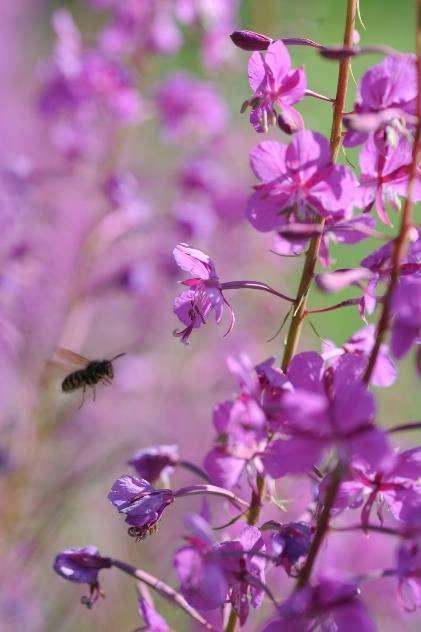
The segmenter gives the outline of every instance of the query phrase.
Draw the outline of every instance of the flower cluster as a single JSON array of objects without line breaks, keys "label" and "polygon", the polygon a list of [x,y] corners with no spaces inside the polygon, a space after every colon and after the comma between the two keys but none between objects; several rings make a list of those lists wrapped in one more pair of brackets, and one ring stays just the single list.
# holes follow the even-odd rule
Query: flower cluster
[{"label": "flower cluster", "polygon": [[[46,496],[62,497],[102,460],[109,477],[108,456],[101,453],[108,402],[85,424],[83,414],[72,416],[72,430],[49,410],[54,408],[48,388],[42,401],[36,397],[50,377],[28,335],[34,325],[45,358],[61,338],[83,336],[74,326],[75,320],[99,336],[102,322],[117,346],[139,343],[140,355],[129,354],[117,370],[115,390],[129,402],[118,409],[124,422],[119,440],[114,423],[102,450],[117,447],[117,460],[133,469],[107,484],[109,505],[104,500],[99,519],[123,522],[148,563],[144,541],[159,529],[171,554],[177,589],[136,566],[100,553],[95,546],[62,549],[52,566],[60,577],[89,588],[82,601],[90,609],[101,595],[99,571],[120,571],[137,581],[139,613],[146,631],[167,632],[172,629],[155,607],[146,585],[207,630],[234,632],[238,627],[273,632],[287,627],[300,632],[315,630],[376,630],[378,615],[369,591],[373,580],[396,597],[396,610],[412,611],[421,606],[421,448],[401,438],[420,428],[420,422],[397,419],[400,410],[381,401],[385,389],[400,388],[400,360],[407,355],[421,373],[421,232],[412,218],[413,205],[421,199],[421,101],[416,82],[421,60],[414,54],[361,45],[353,23],[358,1],[349,0],[344,46],[331,48],[307,38],[271,37],[251,31],[235,31],[230,39],[241,49],[251,51],[247,73],[252,94],[239,109],[250,112],[251,135],[280,134],[280,140],[261,140],[249,152],[251,190],[234,173],[242,154],[225,103],[212,82],[184,70],[172,72],[149,88],[149,63],[154,55],[175,55],[188,37],[198,38],[203,68],[217,69],[235,52],[228,35],[237,18],[238,0],[89,0],[92,8],[104,13],[104,24],[93,43],[86,45],[68,10],[58,9],[51,20],[56,36],[53,53],[43,66],[36,104],[51,141],[55,168],[44,168],[21,156],[0,170],[0,204],[4,207],[0,311],[1,339],[7,387],[19,383],[19,375],[34,375],[34,391],[18,390],[10,406],[3,391],[1,416],[34,446],[40,436],[56,447],[71,434],[81,435],[70,457],[59,452],[60,470],[74,458],[75,468],[57,483],[49,481]],[[180,370],[181,345],[174,345],[175,368],[161,346],[171,344],[169,317],[181,321],[173,335],[187,345],[210,321],[227,321],[225,336],[232,331],[237,318],[227,294],[239,289],[268,294],[289,309],[279,331],[289,322],[282,353],[254,364],[257,348],[241,352],[234,341],[226,363],[238,386],[229,394],[219,365],[191,354],[194,372]],[[264,232],[272,237],[272,249],[290,273],[288,257],[304,258],[298,289],[285,293],[260,280],[226,280],[222,270],[261,256],[236,230],[241,219],[259,244]],[[313,91],[311,74],[291,60],[289,45],[304,45],[340,66],[336,98]],[[337,340],[322,339],[321,351],[300,348],[303,326],[326,312],[339,314],[352,309],[354,329]],[[315,97],[333,110],[331,138],[306,127],[299,102]],[[352,111],[344,112],[350,58],[372,51],[384,56],[360,78]],[[159,164],[132,165],[129,136],[146,145],[153,132],[139,127],[154,118]],[[188,410],[180,385],[186,380],[199,401],[194,414],[204,415],[200,392],[213,393],[211,435]],[[156,409],[165,432],[127,455],[121,439],[130,423],[139,442],[139,426],[157,434]],[[44,200],[46,182],[53,200],[56,181],[68,181],[65,206],[59,195],[56,212]],[[156,307],[158,294],[168,305],[168,287],[173,288],[178,268],[185,274],[171,310]],[[17,400],[23,400],[21,417],[31,419],[41,410],[41,432],[23,433]],[[36,528],[16,556],[32,558],[40,543]],[[341,162],[340,144],[358,154],[359,169]],[[131,319],[134,305],[139,316],[129,335],[115,323]],[[0,445],[0,471],[7,473],[15,464]],[[177,519],[184,510],[183,542],[176,541]],[[326,304],[314,306],[313,285],[325,294]],[[86,367],[75,374],[87,378],[82,391],[96,383]],[[169,178],[168,162],[173,152],[183,155]],[[30,512],[45,507],[46,497],[38,493]],[[186,434],[196,435],[194,458],[189,453]],[[50,327],[41,327],[45,313],[57,313]],[[73,194],[86,212],[73,214]],[[345,265],[336,244],[348,245]],[[14,512],[6,508],[6,525],[14,524]],[[202,508],[184,507],[199,495]],[[335,293],[344,293],[336,304],[328,302]],[[34,460],[34,479],[38,485],[38,460]],[[27,469],[12,482],[29,479]],[[153,204],[150,182],[158,183]],[[396,539],[393,547],[382,544],[387,537]],[[172,372],[172,387],[167,389],[166,376]],[[108,301],[116,293],[112,314]]]}]

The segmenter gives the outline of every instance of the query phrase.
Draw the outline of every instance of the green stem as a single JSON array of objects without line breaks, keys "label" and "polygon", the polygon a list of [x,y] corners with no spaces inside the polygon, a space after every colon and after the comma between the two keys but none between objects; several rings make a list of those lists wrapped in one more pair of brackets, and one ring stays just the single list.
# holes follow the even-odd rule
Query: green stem
[{"label": "green stem", "polygon": [[[306,256],[289,331],[288,334],[282,362],[282,370],[286,370],[296,350],[307,313],[307,303],[309,291],[313,279],[322,237],[322,232],[312,237]],[[336,94],[330,140],[332,161],[336,161],[340,147],[342,134],[342,121],[345,103],[350,67],[350,58],[340,60]],[[352,40],[357,10],[357,0],[348,0],[346,22],[343,42],[344,46],[352,46]],[[317,223],[323,229],[325,220],[319,216]]]}]

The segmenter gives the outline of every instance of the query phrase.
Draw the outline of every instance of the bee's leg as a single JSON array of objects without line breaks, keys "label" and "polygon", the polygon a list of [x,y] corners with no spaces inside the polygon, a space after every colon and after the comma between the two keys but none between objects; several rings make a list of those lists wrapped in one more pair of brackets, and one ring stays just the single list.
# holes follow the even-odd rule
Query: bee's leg
[{"label": "bee's leg", "polygon": [[95,389],[95,385],[94,385],[90,388],[92,388],[92,401],[95,401],[96,393]]},{"label": "bee's leg", "polygon": [[85,396],[86,389],[86,385],[83,385],[82,398],[81,402],[78,408],[81,409],[83,405]]}]

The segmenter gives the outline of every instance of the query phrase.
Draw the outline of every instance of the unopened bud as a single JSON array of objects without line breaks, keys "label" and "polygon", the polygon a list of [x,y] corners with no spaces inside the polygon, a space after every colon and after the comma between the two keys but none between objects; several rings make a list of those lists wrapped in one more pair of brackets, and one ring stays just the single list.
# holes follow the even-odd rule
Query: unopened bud
[{"label": "unopened bud", "polygon": [[237,30],[230,34],[230,37],[233,43],[238,47],[244,50],[253,51],[267,50],[269,46],[273,41],[272,39],[263,34],[257,33],[253,31],[245,30]]}]

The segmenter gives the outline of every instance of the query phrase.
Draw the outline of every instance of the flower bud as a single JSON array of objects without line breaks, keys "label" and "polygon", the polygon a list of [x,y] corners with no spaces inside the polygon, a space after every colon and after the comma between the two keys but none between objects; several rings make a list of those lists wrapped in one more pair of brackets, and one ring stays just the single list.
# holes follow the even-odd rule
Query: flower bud
[{"label": "flower bud", "polygon": [[230,34],[231,39],[236,46],[244,50],[253,51],[266,50],[273,40],[265,35],[253,31],[245,30],[237,31],[237,30]]}]

